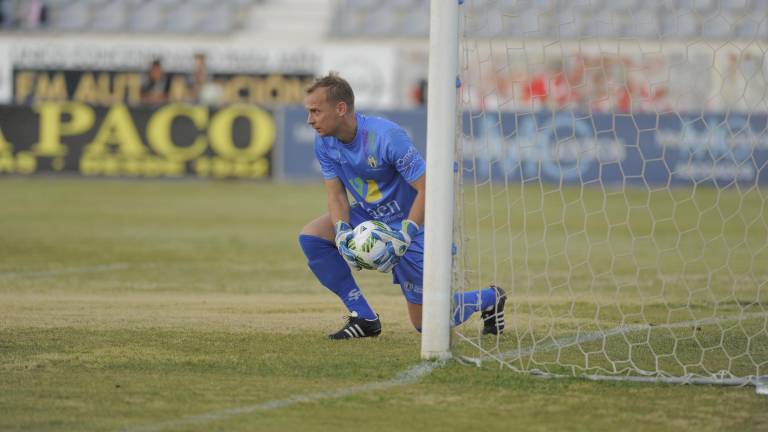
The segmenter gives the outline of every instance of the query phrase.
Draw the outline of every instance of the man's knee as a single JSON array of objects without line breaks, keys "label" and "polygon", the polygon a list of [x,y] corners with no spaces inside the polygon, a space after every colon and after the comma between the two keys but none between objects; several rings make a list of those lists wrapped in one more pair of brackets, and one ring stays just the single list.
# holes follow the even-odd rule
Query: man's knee
[{"label": "man's knee", "polygon": [[330,221],[330,216],[326,214],[307,223],[301,230],[300,235],[305,235],[317,237],[327,240],[333,240],[333,227]]},{"label": "man's knee", "polygon": [[317,236],[314,232],[312,225],[312,222],[310,222],[306,224],[302,228],[299,234],[300,236],[304,235],[313,236]]}]

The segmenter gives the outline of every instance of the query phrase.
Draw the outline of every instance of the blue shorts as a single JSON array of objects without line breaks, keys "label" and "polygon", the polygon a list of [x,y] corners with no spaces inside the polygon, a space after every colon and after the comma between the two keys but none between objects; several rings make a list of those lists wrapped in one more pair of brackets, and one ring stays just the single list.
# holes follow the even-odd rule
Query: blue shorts
[{"label": "blue shorts", "polygon": [[[402,292],[408,303],[417,304],[422,304],[423,290],[423,262],[424,240],[424,232],[421,228],[417,235],[413,238],[410,246],[404,255],[400,258],[399,263],[392,269],[393,280],[393,284],[399,284],[401,288]],[[364,221],[369,220],[370,216],[360,206],[352,205],[350,211],[350,223],[353,227]]]}]

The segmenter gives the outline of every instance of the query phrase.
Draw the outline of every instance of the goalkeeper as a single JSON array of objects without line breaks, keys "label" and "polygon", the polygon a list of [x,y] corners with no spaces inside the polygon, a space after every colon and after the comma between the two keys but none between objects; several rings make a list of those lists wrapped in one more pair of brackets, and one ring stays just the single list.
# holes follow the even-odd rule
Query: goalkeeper
[{"label": "goalkeeper", "polygon": [[[324,177],[329,212],[305,225],[298,239],[311,270],[322,284],[338,296],[350,312],[347,321],[338,332],[328,335],[331,340],[378,336],[382,330],[380,320],[363,295],[352,274],[350,267],[358,269],[353,253],[345,246],[352,235],[352,228],[365,220],[378,220],[390,226],[392,231],[387,233],[393,240],[388,241],[385,252],[375,260],[379,271],[393,273],[393,283],[399,285],[406,300],[410,319],[416,330],[421,331],[424,218],[425,196],[425,162],[403,129],[395,123],[382,118],[362,115],[354,112],[354,94],[348,82],[333,72],[314,81],[306,90],[305,107],[308,113],[307,123],[317,132],[314,151]],[[453,326],[464,322],[473,312],[482,311],[484,322],[483,333],[497,334],[503,330],[504,291],[500,287],[491,286],[486,289],[458,294],[454,298]],[[353,205],[349,201],[347,191],[353,198]]]}]

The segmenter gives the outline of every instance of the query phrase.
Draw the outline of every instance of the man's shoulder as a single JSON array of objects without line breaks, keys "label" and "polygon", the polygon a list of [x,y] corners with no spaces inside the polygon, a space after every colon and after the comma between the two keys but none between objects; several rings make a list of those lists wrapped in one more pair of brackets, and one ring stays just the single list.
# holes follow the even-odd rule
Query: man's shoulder
[{"label": "man's shoulder", "polygon": [[362,119],[364,123],[366,129],[374,131],[383,134],[388,133],[389,131],[402,129],[401,126],[396,123],[395,122],[384,117],[372,115],[361,115]]},{"label": "man's shoulder", "polygon": [[317,147],[318,144],[322,144],[325,146],[330,145],[334,145],[337,141],[336,137],[330,136],[322,136],[318,134],[315,134],[315,138],[314,143]]},{"label": "man's shoulder", "polygon": [[336,145],[337,140],[333,137],[327,136],[321,136],[316,133],[315,138],[314,145],[313,145],[315,153],[319,156],[320,155],[327,155],[332,156],[339,151]]}]

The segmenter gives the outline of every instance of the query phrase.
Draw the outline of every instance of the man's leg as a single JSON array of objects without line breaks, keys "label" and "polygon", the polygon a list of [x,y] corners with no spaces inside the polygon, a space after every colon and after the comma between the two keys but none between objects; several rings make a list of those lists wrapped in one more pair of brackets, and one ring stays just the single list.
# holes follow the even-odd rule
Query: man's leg
[{"label": "man's leg", "polygon": [[410,320],[415,329],[419,332],[421,332],[422,324],[422,304],[418,304],[407,302],[407,307],[409,315]]},{"label": "man's leg", "polygon": [[454,294],[452,305],[453,310],[452,317],[452,325],[456,326],[466,321],[475,312],[480,311],[484,324],[482,334],[497,334],[502,333],[505,325],[504,320],[504,310],[506,299],[506,292],[500,287],[492,285],[484,289]]},{"label": "man's leg", "polygon": [[360,318],[370,320],[378,319],[376,315],[364,297],[353,277],[349,266],[340,255],[333,241],[334,236],[333,227],[329,215],[325,214],[309,223],[303,228],[299,237],[299,242],[304,253],[307,258],[309,267],[321,283],[340,298],[350,312]]},{"label": "man's leg", "polygon": [[[466,321],[475,312],[482,311],[484,323],[484,334],[490,333],[497,334],[503,330],[504,324],[504,306],[506,299],[506,295],[503,289],[493,286],[484,289],[455,294],[452,303],[453,311],[451,325],[456,326]],[[399,284],[408,303],[408,312],[412,323],[417,330],[421,331],[421,327],[423,268],[423,232],[420,232],[412,241],[411,246],[393,270],[393,282]]]},{"label": "man's leg", "polygon": [[[493,286],[484,289],[455,294],[452,303],[453,312],[451,325],[456,326],[464,322],[476,312],[481,311],[484,324],[483,334],[498,334],[504,331],[504,308],[506,300],[506,294],[502,288]],[[421,332],[422,326],[422,304],[414,303],[415,299],[406,294],[407,306],[410,320],[416,330]],[[405,287],[402,292],[406,292]]]}]

